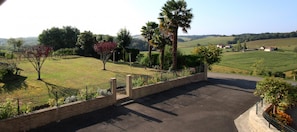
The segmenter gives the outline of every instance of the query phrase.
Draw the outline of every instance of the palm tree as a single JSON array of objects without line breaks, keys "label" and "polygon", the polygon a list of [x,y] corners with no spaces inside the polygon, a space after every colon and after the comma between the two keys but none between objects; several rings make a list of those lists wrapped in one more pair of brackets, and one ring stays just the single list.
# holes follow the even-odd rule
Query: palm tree
[{"label": "palm tree", "polygon": [[169,36],[167,36],[164,32],[163,34],[162,29],[158,28],[156,28],[152,37],[151,42],[158,50],[159,48],[160,56],[160,68],[162,71],[164,64],[164,60],[165,62],[164,58],[165,50],[165,46],[171,44],[171,40],[170,40]]},{"label": "palm tree", "polygon": [[191,9],[187,9],[187,3],[183,0],[176,0],[178,1],[172,0],[168,0],[164,5],[161,10],[161,12],[158,19],[160,20],[160,23],[164,23],[161,25],[168,30],[166,31],[172,35],[172,42],[173,46],[172,47],[173,58],[172,62],[173,62],[172,66],[172,70],[176,70],[177,66],[177,42],[178,32],[178,28],[181,27],[183,32],[187,33],[187,29],[190,28],[190,24],[193,17],[193,14],[191,13]]},{"label": "palm tree", "polygon": [[119,45],[117,45],[121,48],[122,48],[123,55],[123,59],[125,62],[125,57],[126,47],[128,47],[132,40],[132,36],[131,36],[129,31],[125,28],[123,29],[121,29],[117,34],[117,35],[116,39]]},{"label": "palm tree", "polygon": [[151,21],[147,22],[145,26],[142,26],[141,31],[142,33],[141,34],[146,40],[147,38],[148,44],[148,48],[149,54],[148,52],[149,60],[149,66],[151,66],[151,54],[153,46],[152,45],[150,42],[150,40],[151,40],[154,33],[154,31],[158,26],[158,24],[154,22],[149,22]]}]

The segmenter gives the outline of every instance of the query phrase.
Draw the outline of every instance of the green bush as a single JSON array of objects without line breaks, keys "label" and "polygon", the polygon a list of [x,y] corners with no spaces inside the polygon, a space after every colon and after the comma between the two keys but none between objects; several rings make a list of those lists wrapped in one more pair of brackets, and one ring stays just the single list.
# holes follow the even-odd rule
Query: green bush
[{"label": "green bush", "polygon": [[32,102],[27,102],[29,103],[26,103],[22,105],[21,105],[20,109],[21,113],[28,113],[32,111],[33,109]]},{"label": "green bush", "polygon": [[2,103],[0,103],[0,119],[4,119],[12,117],[16,115],[17,115],[17,105],[16,101],[14,101],[11,99],[6,99],[6,102]]},{"label": "green bush", "polygon": [[135,87],[144,86],[145,84],[145,79],[142,77],[138,77],[134,79],[132,79],[132,86]]},{"label": "green bush", "polygon": [[282,72],[276,72],[272,74],[274,75],[272,76],[276,77],[285,78],[287,76]]},{"label": "green bush", "polygon": [[15,74],[13,74],[16,68],[15,65],[11,64],[5,63],[0,62],[0,82],[4,82],[10,80],[12,80],[10,79],[14,77],[12,76]]},{"label": "green bush", "polygon": [[[140,61],[139,60],[139,64],[144,65],[142,66],[147,66],[148,68],[149,64],[149,59],[148,54],[144,54],[146,55],[142,55],[138,57]],[[152,65],[152,66],[159,65],[159,61],[158,57],[159,59],[159,54],[158,53],[154,53],[153,55],[152,53],[152,59],[151,57],[152,61],[151,59]]]},{"label": "green bush", "polygon": [[57,51],[53,52],[53,55],[58,56],[74,55],[78,54],[76,52],[76,48],[62,48],[64,49],[55,50]]}]

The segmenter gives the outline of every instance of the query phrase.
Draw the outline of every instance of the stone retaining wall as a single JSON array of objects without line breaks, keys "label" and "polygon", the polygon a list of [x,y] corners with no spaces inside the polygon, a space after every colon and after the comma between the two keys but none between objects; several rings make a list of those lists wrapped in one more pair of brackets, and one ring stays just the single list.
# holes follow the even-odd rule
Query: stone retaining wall
[{"label": "stone retaining wall", "polygon": [[[171,89],[175,87],[177,87],[195,82],[206,80],[205,75],[205,73],[197,73],[197,74],[185,77],[181,77],[176,79],[171,80],[157,83],[158,84],[148,85],[140,87],[132,88],[134,89],[130,90],[131,92],[129,96],[130,98],[135,99],[150,95],[164,91]],[[131,85],[127,85],[128,87]],[[130,80],[129,82],[131,82]]]}]

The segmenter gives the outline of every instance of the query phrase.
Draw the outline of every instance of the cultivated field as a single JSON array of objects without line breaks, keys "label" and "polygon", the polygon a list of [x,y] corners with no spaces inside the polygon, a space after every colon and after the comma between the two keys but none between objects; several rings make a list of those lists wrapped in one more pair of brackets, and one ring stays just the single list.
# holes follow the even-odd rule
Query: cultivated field
[{"label": "cultivated field", "polygon": [[251,41],[246,43],[248,48],[254,49],[255,48],[260,48],[261,46],[272,47],[276,47],[281,50],[288,51],[292,51],[296,46],[297,48],[297,38],[286,38],[282,39],[271,39],[263,40]]},{"label": "cultivated field", "polygon": [[221,63],[217,64],[219,66],[229,67],[232,68],[244,70],[240,72],[248,71],[252,71],[253,70],[252,65],[258,61],[259,60],[263,59],[264,61],[264,66],[267,71],[276,72],[284,72],[297,69],[297,54],[293,52],[279,52],[275,51],[275,52],[254,51],[253,51],[250,51],[246,52],[225,52],[222,59]]},{"label": "cultivated field", "polygon": [[[207,37],[199,39],[192,40],[184,42],[180,42],[178,43],[178,47],[181,52],[185,54],[191,54],[192,50],[196,47],[197,47],[198,43],[200,45],[219,44],[227,44],[227,42],[232,40],[235,38],[233,37],[216,37],[210,36],[212,37]],[[187,40],[186,38],[185,40]]]},{"label": "cultivated field", "polygon": [[[277,47],[278,51],[269,52],[259,51],[237,52],[227,52],[224,50],[222,61],[218,64],[213,66],[212,71],[217,72],[237,73],[242,74],[249,74],[253,70],[252,66],[257,60],[264,59],[264,66],[267,71],[276,72],[285,72],[287,76],[291,76],[290,74],[291,70],[297,70],[297,53],[292,52],[297,45],[297,38],[285,38],[283,39],[272,39],[252,41],[246,43],[249,49],[256,49],[262,46],[271,47]],[[198,44],[202,45],[215,44],[226,44],[229,40],[233,40],[235,37],[207,37],[178,43],[179,49],[182,53],[186,54],[190,54],[197,45]],[[182,39],[187,40],[186,37]]]}]

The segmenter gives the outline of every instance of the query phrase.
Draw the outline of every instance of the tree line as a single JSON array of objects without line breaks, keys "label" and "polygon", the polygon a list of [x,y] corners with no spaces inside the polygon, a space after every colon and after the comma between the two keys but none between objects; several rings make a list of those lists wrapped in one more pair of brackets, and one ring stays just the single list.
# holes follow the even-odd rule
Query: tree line
[{"label": "tree line", "polygon": [[295,32],[283,33],[269,33],[253,34],[245,34],[235,35],[231,35],[235,37],[234,40],[226,42],[229,44],[235,44],[239,41],[241,43],[245,42],[258,40],[271,39],[288,38],[297,37],[297,31],[293,31]]}]

